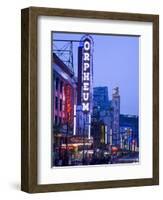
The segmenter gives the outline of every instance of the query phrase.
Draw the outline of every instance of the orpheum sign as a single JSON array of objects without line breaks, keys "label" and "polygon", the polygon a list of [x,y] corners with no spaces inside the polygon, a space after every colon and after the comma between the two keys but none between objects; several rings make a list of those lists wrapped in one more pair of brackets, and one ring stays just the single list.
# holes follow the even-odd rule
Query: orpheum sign
[{"label": "orpheum sign", "polygon": [[82,60],[83,58],[82,64],[83,62],[82,69],[82,108],[84,113],[88,113],[90,110],[90,82],[91,84],[90,80],[90,76],[91,70],[90,71],[91,66],[90,65],[91,61],[90,63],[91,57],[91,42],[89,38],[85,38],[83,42],[83,50],[82,54],[83,52]]}]

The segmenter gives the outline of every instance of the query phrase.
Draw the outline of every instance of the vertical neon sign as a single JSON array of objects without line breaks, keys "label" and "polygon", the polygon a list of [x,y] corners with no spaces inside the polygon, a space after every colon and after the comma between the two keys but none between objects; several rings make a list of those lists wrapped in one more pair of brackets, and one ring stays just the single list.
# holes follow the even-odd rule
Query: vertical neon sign
[{"label": "vertical neon sign", "polygon": [[90,112],[90,60],[91,46],[91,42],[89,38],[85,38],[83,42],[83,59],[82,76],[82,108],[84,113],[86,113]]},{"label": "vertical neon sign", "polygon": [[65,104],[65,113],[67,116],[66,117],[68,122],[71,122],[71,116],[72,108],[71,104],[72,106],[71,99],[72,93],[70,85],[66,85],[65,90],[66,101]]}]

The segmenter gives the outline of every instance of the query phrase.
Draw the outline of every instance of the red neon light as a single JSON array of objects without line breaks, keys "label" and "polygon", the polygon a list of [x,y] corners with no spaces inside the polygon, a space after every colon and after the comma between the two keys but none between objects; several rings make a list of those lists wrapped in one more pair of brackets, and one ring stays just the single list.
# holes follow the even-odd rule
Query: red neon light
[{"label": "red neon light", "polygon": [[70,85],[66,85],[65,90],[65,113],[66,119],[70,122],[72,119],[72,114],[73,110],[72,103],[73,105],[72,98],[72,89]]}]

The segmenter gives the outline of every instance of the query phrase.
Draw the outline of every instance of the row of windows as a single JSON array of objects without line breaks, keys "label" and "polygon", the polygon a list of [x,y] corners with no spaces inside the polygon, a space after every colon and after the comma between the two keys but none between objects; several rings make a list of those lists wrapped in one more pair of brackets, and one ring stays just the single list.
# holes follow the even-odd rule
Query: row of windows
[{"label": "row of windows", "polygon": [[[58,77],[56,79],[56,83],[55,88],[57,92],[59,90],[62,94],[63,88],[63,81],[60,81]],[[59,86],[60,86],[60,87],[59,88]]]}]

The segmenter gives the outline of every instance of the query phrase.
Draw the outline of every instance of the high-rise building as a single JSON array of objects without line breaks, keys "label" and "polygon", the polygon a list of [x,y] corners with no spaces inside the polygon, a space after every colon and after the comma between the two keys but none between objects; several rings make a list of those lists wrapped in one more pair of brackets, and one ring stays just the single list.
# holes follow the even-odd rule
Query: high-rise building
[{"label": "high-rise building", "polygon": [[95,107],[99,107],[101,111],[104,110],[108,110],[109,108],[109,102],[108,91],[108,87],[104,86],[106,87],[94,87],[93,90],[93,106]]},{"label": "high-rise building", "polygon": [[[111,125],[111,121],[110,117],[109,106],[108,87],[104,86],[106,87],[94,87],[93,90],[93,112],[92,121],[92,125],[96,126],[96,131],[93,131],[95,129],[92,129],[92,135],[95,138],[100,140],[99,143],[103,143],[107,144],[109,142],[109,138],[108,136]],[[97,133],[97,130],[101,130],[103,131],[98,131],[99,132]],[[95,142],[98,143],[98,141]],[[98,134],[98,138],[97,136]],[[100,135],[101,134],[103,135]]]}]

